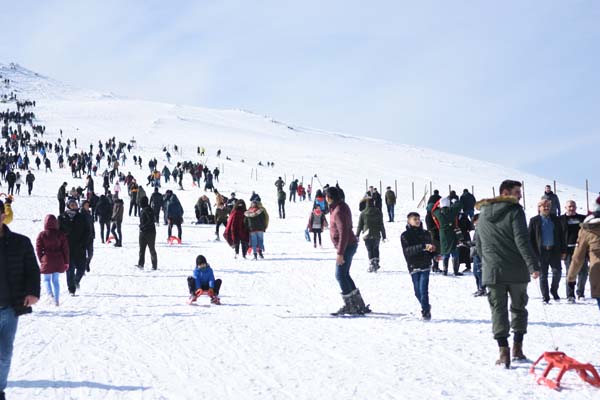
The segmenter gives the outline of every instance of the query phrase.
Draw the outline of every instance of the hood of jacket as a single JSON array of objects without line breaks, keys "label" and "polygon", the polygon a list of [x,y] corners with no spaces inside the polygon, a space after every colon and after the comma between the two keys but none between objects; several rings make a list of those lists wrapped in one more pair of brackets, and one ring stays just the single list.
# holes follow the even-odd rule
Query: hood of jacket
[{"label": "hood of jacket", "polygon": [[57,219],[54,215],[50,214],[45,217],[44,222],[44,229],[47,230],[58,230],[59,228],[58,220]]},{"label": "hood of jacket", "polygon": [[512,210],[516,207],[521,207],[517,198],[510,196],[499,196],[494,198],[482,200],[476,203],[475,207],[491,222],[496,222],[502,220],[510,210]]}]

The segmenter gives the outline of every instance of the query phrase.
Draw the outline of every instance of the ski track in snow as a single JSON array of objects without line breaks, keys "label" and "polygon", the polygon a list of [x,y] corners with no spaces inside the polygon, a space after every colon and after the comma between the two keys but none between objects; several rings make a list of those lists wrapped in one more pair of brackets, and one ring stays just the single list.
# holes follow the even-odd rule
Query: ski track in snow
[{"label": "ski track in snow", "polygon": [[[403,215],[416,208],[405,181],[399,188],[398,222],[386,225],[389,241],[381,245],[382,268],[378,274],[368,274],[366,251],[361,242],[350,273],[374,312],[364,317],[338,318],[328,315],[342,304],[334,274],[335,253],[326,230],[323,235],[323,249],[314,249],[302,235],[312,203],[286,203],[287,220],[278,220],[274,182],[279,176],[307,178],[317,173],[322,183],[340,181],[358,223],[357,202],[364,190],[364,172],[393,185],[394,175],[417,181],[418,191],[431,175],[439,179],[441,192],[450,183],[463,187],[497,185],[502,178],[515,176],[513,170],[432,151],[300,130],[292,131],[261,116],[237,111],[223,111],[136,101],[70,96],[65,88],[59,100],[52,100],[52,85],[43,85],[44,97],[34,110],[49,131],[44,139],[56,139],[60,127],[68,138],[77,135],[80,149],[114,135],[123,142],[135,136],[142,150],[131,152],[124,171],[131,171],[144,185],[149,157],[157,156],[160,167],[166,162],[160,149],[170,142],[184,147],[182,156],[174,155],[173,160],[194,159],[196,146],[206,146],[210,167],[223,164],[225,169],[217,186],[226,195],[233,191],[247,201],[252,190],[259,192],[270,215],[270,225],[265,237],[265,261],[235,260],[225,241],[214,241],[214,226],[192,226],[193,206],[202,191],[192,187],[189,175],[184,178],[185,191],[175,191],[185,209],[182,246],[166,244],[166,225],[157,227],[159,270],[137,270],[137,218],[125,216],[123,227],[123,248],[100,244],[98,224],[91,272],[84,277],[78,297],[66,296],[66,277],[61,275],[62,305],[57,308],[41,300],[30,316],[21,317],[7,393],[10,399],[195,399],[212,395],[224,399],[474,399],[596,399],[599,392],[571,373],[564,376],[562,393],[535,384],[527,363],[506,371],[493,365],[498,352],[491,333],[490,313],[486,298],[472,298],[476,283],[470,274],[460,278],[431,275],[430,285],[433,321],[422,322],[398,239],[405,226]],[[600,366],[600,319],[596,305],[589,299],[574,305],[552,303],[544,312],[536,282],[531,284],[529,305],[530,323],[524,351],[533,360],[553,346],[550,329],[560,349],[578,360]],[[70,177],[68,169],[59,170],[52,155],[54,174],[37,171],[33,196],[18,195],[13,205],[15,219],[10,228],[35,240],[46,214],[56,212],[55,193],[63,180],[74,186],[84,182]],[[218,278],[223,278],[221,306],[210,305],[207,297],[201,297],[196,306],[187,306],[187,281],[198,253],[206,255]],[[528,204],[533,204],[546,181],[528,176]],[[259,168],[259,181],[249,179],[257,160],[276,162],[276,169]],[[313,156],[315,139],[333,154],[318,162]],[[563,203],[570,196],[584,204],[581,191],[567,187],[560,193]],[[143,155],[143,168],[131,166],[133,153]],[[232,161],[212,157],[219,147]],[[95,177],[96,188],[101,188],[101,177]],[[175,189],[173,182],[160,190]],[[559,293],[564,296],[564,278]],[[220,134],[230,138],[223,144]]]}]

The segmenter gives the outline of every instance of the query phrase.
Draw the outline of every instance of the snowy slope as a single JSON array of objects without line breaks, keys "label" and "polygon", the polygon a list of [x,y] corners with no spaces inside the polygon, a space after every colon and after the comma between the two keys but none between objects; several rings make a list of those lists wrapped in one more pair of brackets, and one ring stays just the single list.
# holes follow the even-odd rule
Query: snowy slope
[{"label": "snowy slope", "polygon": [[[192,187],[189,175],[184,182],[185,192],[176,191],[186,211],[182,246],[166,245],[166,226],[157,227],[159,271],[137,271],[137,218],[125,216],[123,249],[97,244],[91,272],[83,279],[80,297],[65,297],[66,285],[62,276],[63,304],[58,308],[45,304],[36,305],[34,314],[21,319],[8,389],[9,399],[196,399],[209,396],[225,399],[432,399],[436,398],[595,399],[599,392],[569,373],[564,379],[565,391],[558,393],[535,384],[525,365],[508,371],[492,367],[498,352],[491,336],[490,311],[485,299],[470,297],[476,286],[471,275],[459,278],[432,275],[430,285],[433,321],[422,323],[399,244],[405,214],[417,206],[411,199],[411,182],[415,182],[419,198],[430,181],[444,194],[450,184],[459,191],[474,184],[477,197],[491,196],[491,188],[507,177],[526,181],[527,205],[535,205],[547,180],[485,162],[414,147],[290,126],[265,117],[239,110],[216,110],[118,98],[70,88],[50,79],[2,65],[2,75],[10,75],[22,98],[38,99],[38,122],[47,126],[47,139],[56,140],[60,128],[66,137],[77,137],[80,149],[115,135],[121,142],[135,138],[139,146],[131,154],[158,158],[160,167],[165,163],[161,147],[176,144],[184,149],[171,162],[196,158],[196,146],[206,146],[209,165],[225,167],[217,189],[247,199],[253,189],[260,193],[272,219],[265,239],[267,259],[257,262],[233,259],[233,251],[223,242],[214,242],[214,227],[192,225],[193,205],[202,191]],[[381,245],[382,270],[376,275],[366,273],[367,255],[362,243],[351,268],[354,280],[375,313],[364,318],[334,319],[327,314],[342,304],[334,274],[335,252],[325,231],[323,249],[315,249],[302,238],[311,203],[287,203],[288,219],[278,220],[274,182],[278,176],[303,177],[306,184],[315,173],[323,184],[339,181],[354,212],[368,180],[385,188],[398,180],[399,200],[397,223],[386,224],[390,241]],[[600,369],[599,312],[590,299],[573,306],[562,303],[543,307],[537,285],[530,285],[530,331],[526,337],[525,352],[532,359],[555,345],[581,361],[590,361]],[[47,213],[56,213],[56,190],[64,180],[71,186],[83,184],[64,169],[49,173],[38,172],[33,197],[19,196],[14,203],[15,219],[10,228],[35,238]],[[223,281],[222,306],[210,306],[204,297],[198,306],[186,306],[186,277],[190,274],[197,254],[204,254]],[[558,184],[561,200],[572,198],[585,205],[583,191]],[[145,160],[143,168],[126,165],[143,183],[148,172]],[[258,162],[274,161],[276,168],[258,167],[258,180],[255,174]],[[220,160],[214,157],[217,149],[224,151]],[[564,295],[564,279],[559,292]]]}]

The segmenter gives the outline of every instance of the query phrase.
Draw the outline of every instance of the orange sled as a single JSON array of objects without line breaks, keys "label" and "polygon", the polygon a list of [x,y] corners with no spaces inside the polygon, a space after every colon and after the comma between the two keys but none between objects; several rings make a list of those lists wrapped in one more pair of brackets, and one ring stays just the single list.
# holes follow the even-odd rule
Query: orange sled
[{"label": "orange sled", "polygon": [[168,244],[172,245],[173,244],[181,244],[181,240],[177,237],[176,236],[172,236],[168,238]]},{"label": "orange sled", "polygon": [[[567,371],[572,370],[576,371],[582,380],[596,387],[600,387],[600,376],[592,364],[583,364],[561,352],[544,352],[532,366],[529,373],[536,375],[536,382],[539,384],[544,384],[553,389],[560,390],[560,382],[563,376]],[[541,376],[535,373],[535,367],[543,358],[548,364]],[[555,379],[548,378],[548,375],[553,368],[559,368],[558,374]]]}]

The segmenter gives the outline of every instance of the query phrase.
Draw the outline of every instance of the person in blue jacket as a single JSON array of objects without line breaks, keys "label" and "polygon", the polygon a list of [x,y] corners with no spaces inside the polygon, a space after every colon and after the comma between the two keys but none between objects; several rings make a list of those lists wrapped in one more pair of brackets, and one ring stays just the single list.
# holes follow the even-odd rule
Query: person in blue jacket
[{"label": "person in blue jacket", "polygon": [[187,279],[190,296],[189,302],[192,303],[201,295],[206,291],[211,299],[211,303],[216,304],[220,304],[220,300],[218,296],[222,281],[221,279],[215,279],[213,271],[206,259],[203,255],[198,255],[196,259],[196,266],[193,272],[193,276],[189,276]]}]

